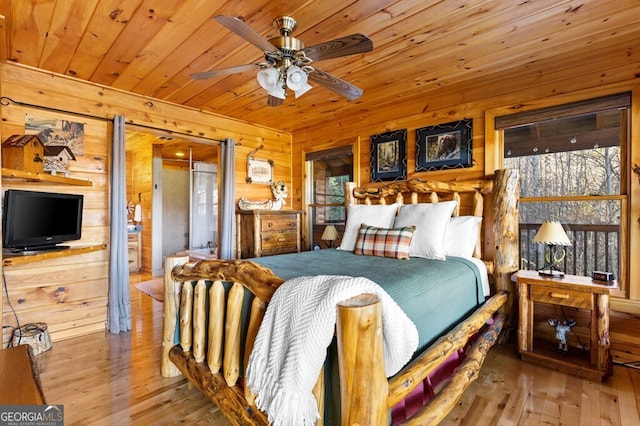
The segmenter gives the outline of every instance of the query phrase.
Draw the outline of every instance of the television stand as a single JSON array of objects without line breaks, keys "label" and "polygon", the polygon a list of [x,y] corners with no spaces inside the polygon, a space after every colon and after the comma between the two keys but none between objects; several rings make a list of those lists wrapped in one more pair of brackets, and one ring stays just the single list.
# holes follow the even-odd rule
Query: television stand
[{"label": "television stand", "polygon": [[41,251],[30,254],[14,252],[7,254],[3,251],[3,261],[2,263],[4,267],[26,264],[34,262],[81,254],[106,249],[106,244],[98,244],[100,245],[80,246],[73,246],[65,249],[60,246],[56,246],[57,250]]},{"label": "television stand", "polygon": [[70,246],[66,245],[52,245],[54,246],[31,247],[23,249],[3,249],[3,256],[25,256],[51,252],[60,251],[70,249]]}]

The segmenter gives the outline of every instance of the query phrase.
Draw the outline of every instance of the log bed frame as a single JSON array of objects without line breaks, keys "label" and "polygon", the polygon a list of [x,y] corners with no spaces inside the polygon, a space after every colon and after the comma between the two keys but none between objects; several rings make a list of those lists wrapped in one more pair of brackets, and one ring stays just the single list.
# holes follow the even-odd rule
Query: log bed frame
[{"label": "log bed frame", "polygon": [[[441,182],[409,180],[376,187],[358,188],[348,183],[347,204],[370,203],[404,202],[408,197],[413,204],[426,195],[434,203],[440,195],[445,199],[458,199],[462,208],[453,212],[482,216],[485,211],[483,223],[484,233],[474,255],[483,259],[488,268],[493,295],[468,318],[439,339],[394,376],[388,379],[384,375],[380,301],[374,295],[363,295],[341,302],[337,307],[337,332],[342,424],[379,425],[389,423],[389,409],[401,401],[445,359],[466,347],[465,359],[432,399],[408,420],[406,424],[437,424],[450,412],[470,383],[476,379],[487,352],[496,341],[503,328],[512,328],[509,322],[513,306],[511,274],[518,269],[518,217],[517,213],[518,179],[516,170],[497,170],[495,175],[485,180]],[[247,260],[223,260],[188,263],[188,257],[167,257],[165,261],[164,322],[161,373],[165,378],[182,374],[217,405],[233,425],[269,425],[266,415],[255,407],[254,397],[243,383],[241,368],[245,366],[267,304],[276,289],[283,281],[267,268]],[[253,293],[248,328],[241,331],[240,309],[246,289]],[[321,373],[314,392],[322,414],[324,385]],[[233,283],[229,291],[224,290],[222,281]],[[245,360],[240,359],[242,345],[245,349]],[[179,330],[179,345],[173,342]],[[212,282],[208,293],[206,281]],[[475,335],[473,344],[466,344]]]}]

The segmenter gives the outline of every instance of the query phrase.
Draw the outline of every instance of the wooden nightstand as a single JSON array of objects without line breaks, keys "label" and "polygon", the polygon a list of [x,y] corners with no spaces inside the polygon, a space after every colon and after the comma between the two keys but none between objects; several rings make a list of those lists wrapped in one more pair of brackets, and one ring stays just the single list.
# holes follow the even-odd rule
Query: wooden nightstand
[{"label": "wooden nightstand", "polygon": [[[513,275],[518,285],[519,297],[518,347],[521,359],[593,380],[603,380],[612,374],[609,331],[609,296],[611,291],[617,289],[617,283],[606,284],[594,281],[590,277],[567,275],[562,278],[551,278],[540,276],[537,271],[528,271],[522,270]],[[546,322],[553,317],[561,321],[572,319],[577,323],[567,335],[569,346],[568,353],[559,352],[558,342],[555,338],[555,328]]]}]

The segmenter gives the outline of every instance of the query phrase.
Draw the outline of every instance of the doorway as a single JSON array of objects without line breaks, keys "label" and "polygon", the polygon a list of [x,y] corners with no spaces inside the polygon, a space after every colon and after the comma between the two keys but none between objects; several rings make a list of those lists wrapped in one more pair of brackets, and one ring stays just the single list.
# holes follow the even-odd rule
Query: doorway
[{"label": "doorway", "polygon": [[[189,236],[193,234],[189,226],[191,206],[190,201],[191,167],[199,163],[209,163],[217,167],[220,147],[218,142],[199,138],[181,137],[162,131],[134,126],[127,126],[127,188],[128,200],[140,205],[141,212],[139,226],[141,238],[141,259],[139,272],[149,276],[161,276],[163,272],[163,257],[190,247]],[[218,246],[217,203],[218,178],[216,173],[214,180],[210,180],[210,188],[215,192],[210,198],[215,200],[207,212],[210,218],[208,226],[216,231],[206,237],[211,246]],[[171,201],[163,202],[164,196]],[[163,204],[168,205],[166,213]],[[163,223],[171,225],[163,227]]]}]

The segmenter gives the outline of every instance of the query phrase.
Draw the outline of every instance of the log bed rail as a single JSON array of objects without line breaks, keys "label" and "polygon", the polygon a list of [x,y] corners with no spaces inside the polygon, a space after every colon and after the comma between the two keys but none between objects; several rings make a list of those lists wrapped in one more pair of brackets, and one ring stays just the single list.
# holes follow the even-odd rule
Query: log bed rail
[{"label": "log bed rail", "polygon": [[[372,189],[349,189],[347,203],[355,203],[357,198],[371,204],[372,199],[384,203],[389,196],[396,202],[403,202],[402,193],[409,192],[413,203],[418,202],[418,193],[428,193],[432,202],[438,201],[438,193],[451,193],[454,199],[460,199],[459,192],[470,192],[473,200],[471,213],[482,215],[485,195],[490,194],[490,233],[485,230],[484,247],[490,247],[493,258],[488,264],[492,277],[493,295],[468,318],[438,340],[393,377],[387,379],[384,374],[381,314],[381,303],[375,295],[361,295],[338,304],[336,329],[341,396],[341,424],[388,424],[390,408],[403,399],[447,357],[467,346],[465,359],[454,374],[425,406],[405,422],[410,425],[437,424],[449,413],[469,384],[476,379],[488,350],[495,343],[504,327],[508,327],[513,301],[510,276],[518,267],[517,197],[518,191],[517,171],[511,170],[498,170],[492,180],[468,182],[437,182],[407,181]],[[161,373],[165,378],[182,374],[217,405],[233,424],[252,425],[269,424],[267,416],[255,407],[253,394],[243,383],[244,371],[260,324],[272,295],[283,281],[269,269],[249,260],[223,260],[188,263],[188,258],[175,256],[165,258],[164,328],[163,332]],[[314,391],[321,414],[323,410],[324,384],[321,373]],[[249,311],[247,324],[242,324],[242,306]],[[473,335],[479,335],[471,346],[466,345]]]}]

